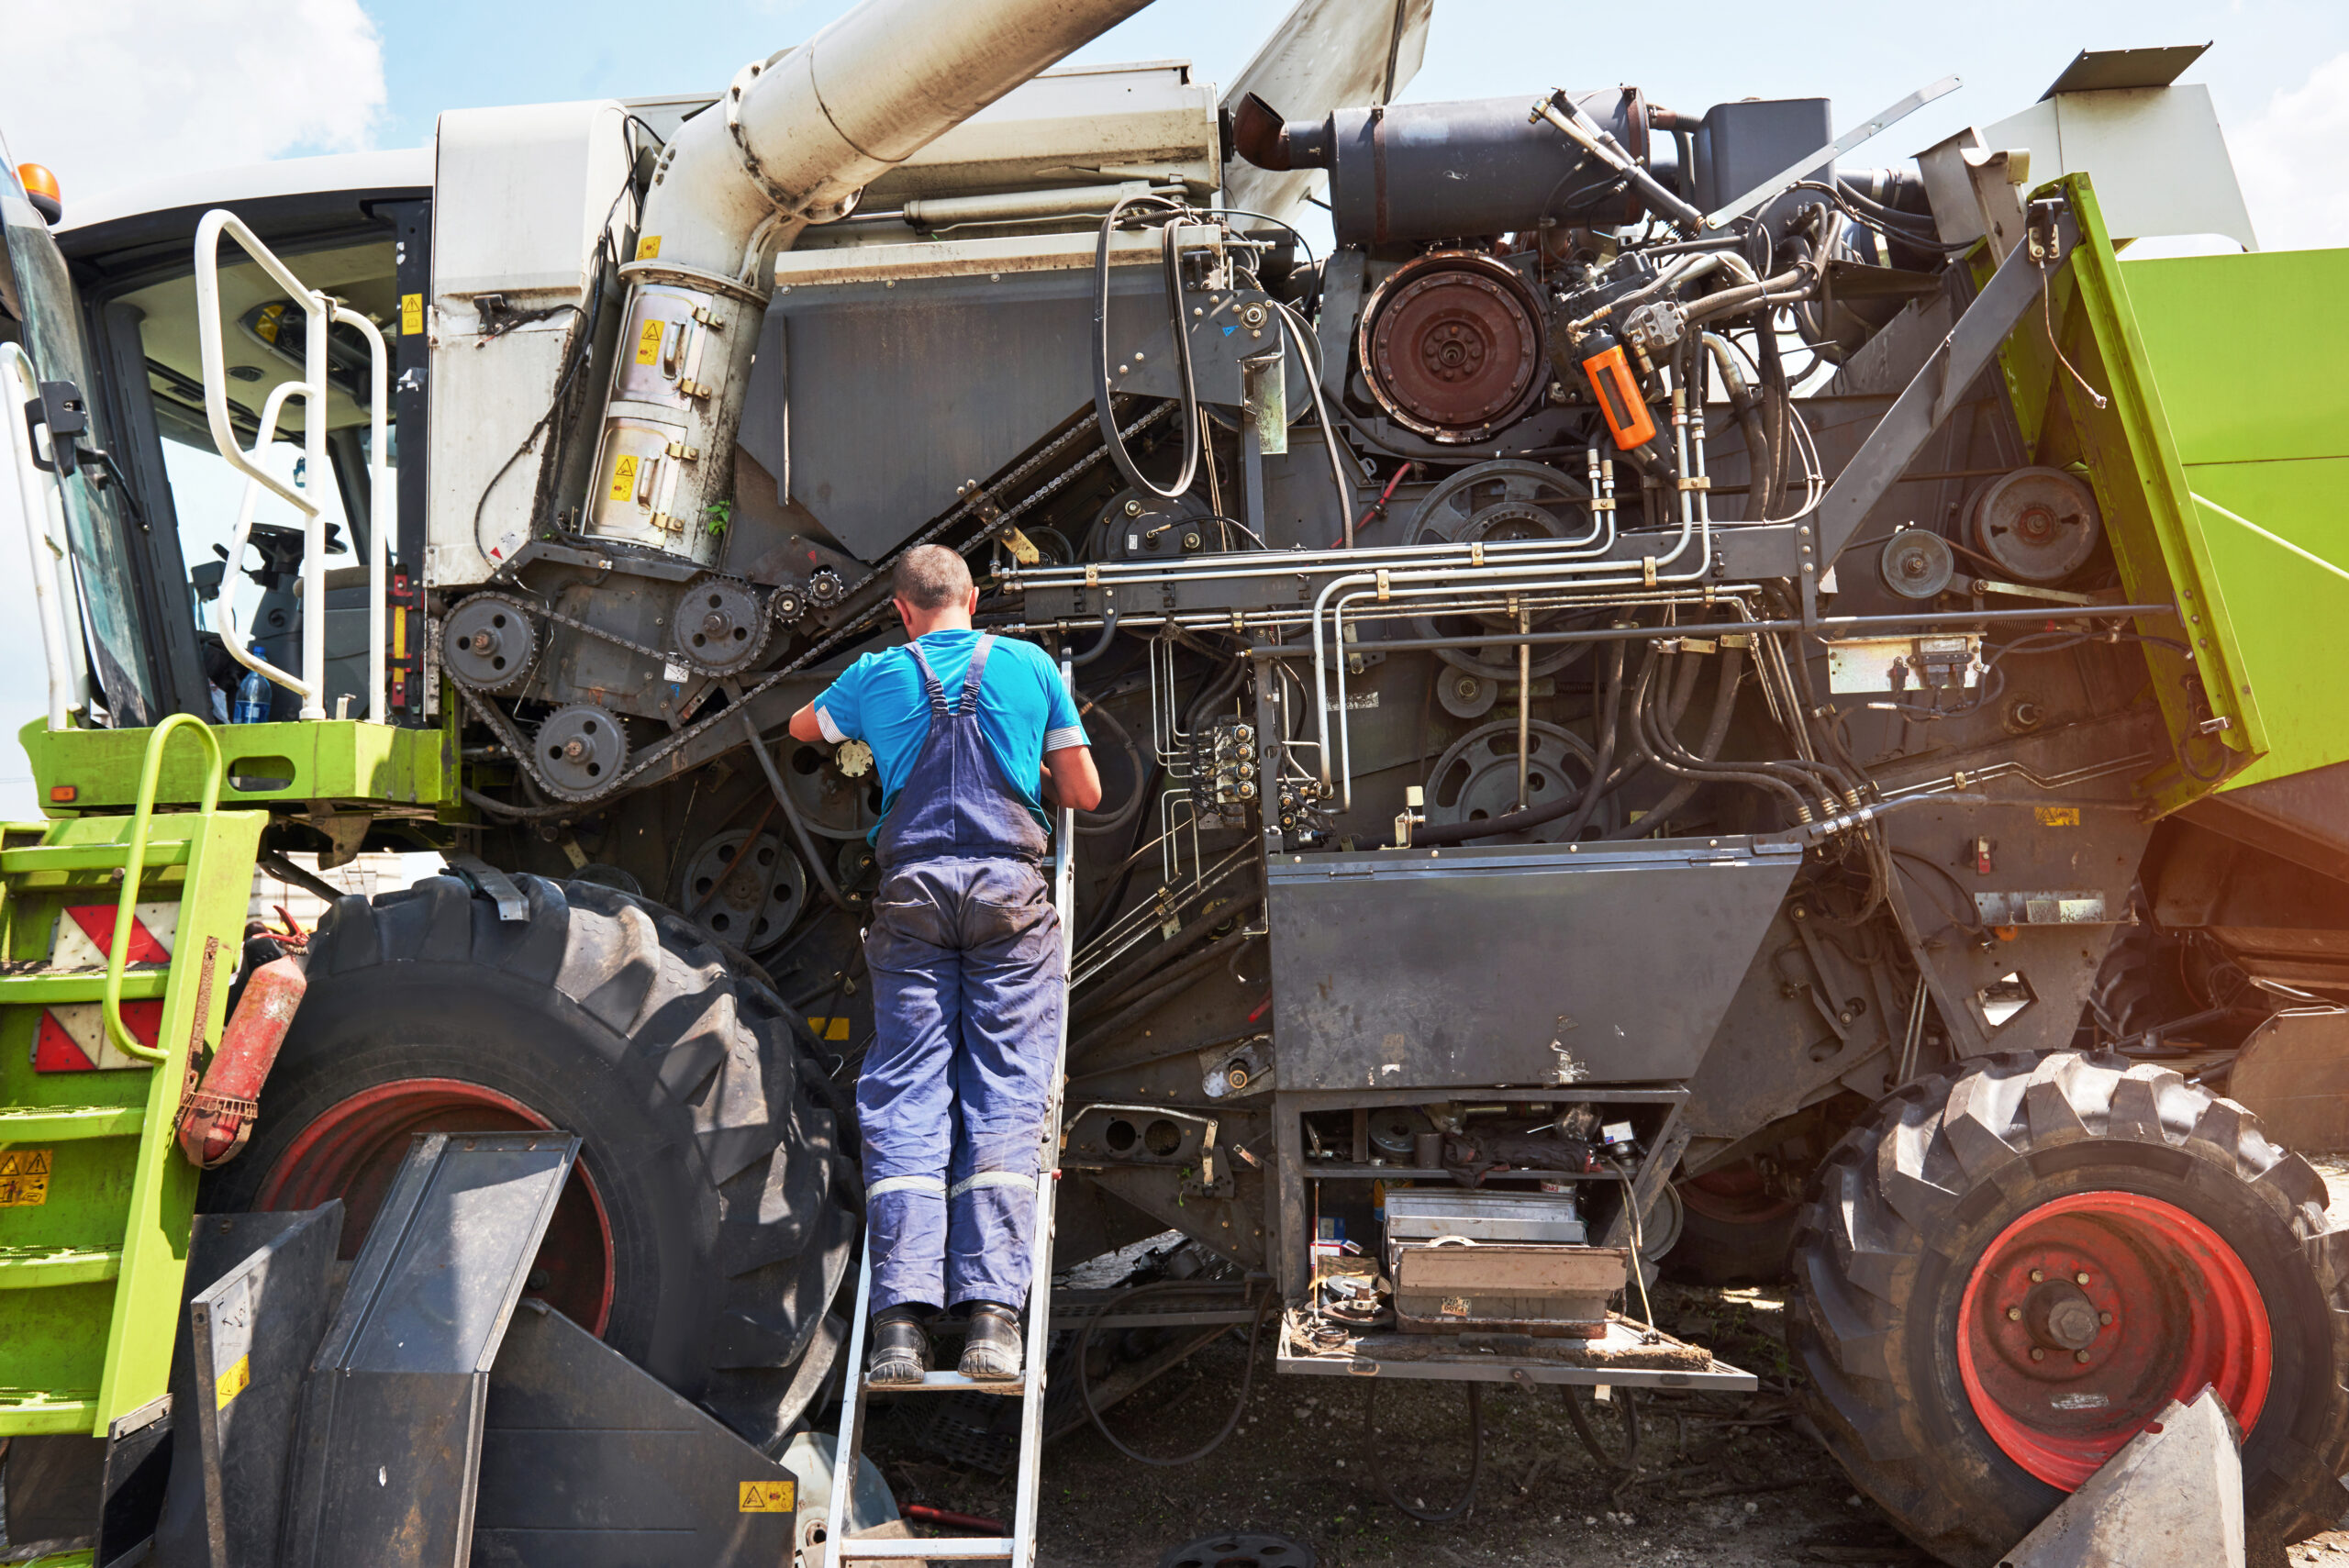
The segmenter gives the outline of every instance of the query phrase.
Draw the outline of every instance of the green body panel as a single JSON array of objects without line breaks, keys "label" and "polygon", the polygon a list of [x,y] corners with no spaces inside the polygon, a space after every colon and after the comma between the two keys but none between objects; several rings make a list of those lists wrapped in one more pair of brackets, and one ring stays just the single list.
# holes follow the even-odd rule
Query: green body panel
[{"label": "green body panel", "polygon": [[2349,626],[2349,514],[2338,500],[2349,482],[2349,392],[2341,373],[2349,361],[2349,321],[2340,304],[2349,294],[2349,250],[2135,261],[2121,268],[2202,528],[2238,650],[2242,679],[2255,697],[2266,753],[2227,783],[2235,787],[2349,761],[2349,725],[2342,722],[2340,684],[2329,660],[2314,656],[2333,630]]},{"label": "green body panel", "polygon": [[[459,802],[457,747],[452,728],[422,729],[374,725],[356,719],[211,727],[227,760],[228,779],[223,798],[240,803],[329,800],[440,808]],[[53,815],[132,806],[149,729],[50,731],[38,719],[19,732],[45,810]],[[201,793],[202,769],[195,748],[174,747],[164,759],[158,799],[192,804]],[[71,804],[52,802],[50,791],[70,784],[75,792]]]},{"label": "green body panel", "polygon": [[2068,195],[2081,240],[2051,282],[2043,310],[2027,314],[2000,355],[2008,390],[2034,463],[2083,469],[2096,493],[2129,603],[2175,605],[2177,614],[2140,619],[2135,631],[2165,641],[2143,644],[2154,695],[2175,755],[2153,760],[2136,787],[2156,811],[2170,812],[2200,797],[2267,751],[2266,728],[2238,628],[2258,610],[2229,595],[2229,554],[2214,546],[2204,511],[2195,503],[2145,334],[2087,175],[2072,175],[2038,194]]},{"label": "green body panel", "polygon": [[[161,1396],[167,1384],[198,1173],[177,1151],[174,1122],[191,1055],[217,1042],[239,950],[264,812],[193,810],[154,813],[135,894],[139,902],[178,905],[168,966],[124,973],[123,999],[161,998],[160,1062],[87,1073],[36,1073],[32,1050],[47,1006],[100,1004],[105,971],[50,972],[53,944],[68,906],[101,906],[110,930],[139,816],[84,817],[0,829],[0,963],[12,972],[0,976],[0,1162],[16,1161],[18,1185],[1,1178],[0,1207],[0,1435],[43,1432],[106,1434],[109,1423]],[[31,1203],[22,1179],[37,1153],[47,1169],[41,1201]],[[97,740],[101,731],[45,740]],[[200,798],[204,767],[187,795]],[[166,762],[196,747],[171,747]]]}]

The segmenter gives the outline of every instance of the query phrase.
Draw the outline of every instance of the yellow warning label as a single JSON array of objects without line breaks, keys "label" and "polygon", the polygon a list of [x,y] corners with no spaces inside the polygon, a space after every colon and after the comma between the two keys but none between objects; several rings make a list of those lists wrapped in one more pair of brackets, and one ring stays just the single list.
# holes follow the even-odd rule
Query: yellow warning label
[{"label": "yellow warning label", "polygon": [[228,1370],[221,1374],[216,1381],[216,1407],[224,1408],[250,1385],[250,1354],[239,1358]]},{"label": "yellow warning label", "polygon": [[395,661],[404,660],[407,657],[406,610],[395,610],[392,613],[393,633],[393,657]]},{"label": "yellow warning label", "polygon": [[636,488],[640,459],[634,454],[621,454],[617,459],[608,495],[612,502],[626,502],[632,498]]},{"label": "yellow warning label", "polygon": [[2081,814],[2078,807],[2043,806],[2035,807],[2035,814],[2038,824],[2043,827],[2076,827],[2080,825]]},{"label": "yellow warning label", "polygon": [[402,295],[400,302],[400,331],[403,336],[415,336],[423,332],[423,296],[419,292]]},{"label": "yellow warning label", "polygon": [[739,1488],[739,1511],[744,1513],[787,1513],[794,1510],[796,1504],[796,1490],[794,1482],[787,1480],[740,1482]]},{"label": "yellow warning label", "polygon": [[640,238],[636,251],[635,259],[640,261],[655,259],[660,255],[662,239],[659,235],[647,235]]},{"label": "yellow warning label", "polygon": [[640,365],[653,365],[658,358],[665,323],[658,319],[649,319],[642,324],[635,354],[635,362]]},{"label": "yellow warning label", "polygon": [[851,1037],[851,1020],[844,1017],[827,1018],[810,1016],[807,1021],[811,1030],[820,1040],[830,1041],[848,1041]]},{"label": "yellow warning label", "polygon": [[264,307],[255,321],[253,331],[264,341],[273,345],[277,341],[286,305],[281,302]]},{"label": "yellow warning label", "polygon": [[0,1207],[43,1206],[46,1200],[53,1151],[41,1149],[0,1151]]}]

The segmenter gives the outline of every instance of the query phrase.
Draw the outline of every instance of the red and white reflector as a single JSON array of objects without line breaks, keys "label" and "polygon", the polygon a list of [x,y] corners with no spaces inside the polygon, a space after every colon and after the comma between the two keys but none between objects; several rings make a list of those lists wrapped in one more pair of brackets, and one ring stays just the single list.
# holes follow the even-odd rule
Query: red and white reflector
[{"label": "red and white reflector", "polygon": [[[62,971],[103,969],[107,965],[118,906],[107,904],[67,907],[57,926],[49,967]],[[168,963],[175,939],[180,905],[175,902],[142,902],[135,905],[125,960],[128,965]]]},{"label": "red and white reflector", "polygon": [[[149,1067],[152,1064],[116,1049],[106,1034],[101,1003],[57,1004],[44,1008],[32,1050],[33,1066],[38,1073],[67,1073]],[[158,1047],[163,1003],[160,999],[124,1001],[120,1006],[124,1025],[135,1040],[153,1050]]]}]

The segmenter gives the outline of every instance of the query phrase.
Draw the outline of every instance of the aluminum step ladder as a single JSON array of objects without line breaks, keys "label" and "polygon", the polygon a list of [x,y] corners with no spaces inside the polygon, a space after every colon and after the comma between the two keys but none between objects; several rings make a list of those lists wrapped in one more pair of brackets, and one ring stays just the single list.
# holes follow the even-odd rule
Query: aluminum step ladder
[{"label": "aluminum step ladder", "polygon": [[[862,1448],[868,1386],[864,1362],[872,1286],[870,1236],[863,1251],[847,1362],[850,1385],[844,1396],[832,1473],[837,1479],[827,1502],[824,1568],[867,1561],[1008,1560],[1014,1568],[1030,1568],[1035,1563],[1051,1296],[1052,1259],[1069,1010],[1063,1006],[1042,1126],[1045,1140],[1036,1182],[1031,1284],[1024,1314],[1025,1345],[1022,1378],[1019,1384],[977,1383],[954,1372],[930,1371],[919,1387],[896,1387],[889,1392],[911,1395],[969,1391],[1023,1399],[1017,1472],[1017,1497],[1011,1537],[852,1540],[843,1539]],[[1073,957],[1074,918],[1074,813],[1064,806],[1058,813],[1052,859],[1053,895],[1061,924],[1064,970]],[[1074,671],[1063,652],[1061,676],[1074,695]]]}]

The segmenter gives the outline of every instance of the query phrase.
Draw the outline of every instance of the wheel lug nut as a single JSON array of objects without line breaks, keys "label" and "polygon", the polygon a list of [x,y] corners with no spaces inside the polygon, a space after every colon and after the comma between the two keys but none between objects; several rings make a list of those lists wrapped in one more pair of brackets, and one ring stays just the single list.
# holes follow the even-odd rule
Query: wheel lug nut
[{"label": "wheel lug nut", "polygon": [[2090,1358],[2089,1351],[2084,1349],[2075,1352],[2075,1361],[2081,1363],[2087,1363]]},{"label": "wheel lug nut", "polygon": [[2089,1274],[2084,1271],[2075,1273],[2074,1280],[2076,1284],[2084,1286],[2089,1283]]},{"label": "wheel lug nut", "polygon": [[2021,1308],[2018,1307],[2009,1307],[2006,1311],[2006,1318],[2011,1321],[2020,1321],[2023,1315]]},{"label": "wheel lug nut", "polygon": [[2101,1326],[2110,1326],[2113,1321],[2113,1316],[2110,1311],[2099,1313],[2099,1321]]},{"label": "wheel lug nut", "polygon": [[2031,1351],[2031,1357],[2032,1361],[2037,1362],[2043,1361],[2045,1357],[2045,1351],[2042,1348],[2034,1347]]},{"label": "wheel lug nut", "polygon": [[2034,1269],[2030,1272],[2028,1278],[2034,1284],[2043,1282],[2045,1276],[2043,1270]]}]

